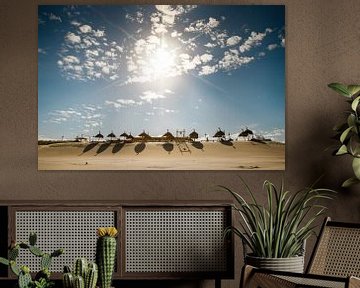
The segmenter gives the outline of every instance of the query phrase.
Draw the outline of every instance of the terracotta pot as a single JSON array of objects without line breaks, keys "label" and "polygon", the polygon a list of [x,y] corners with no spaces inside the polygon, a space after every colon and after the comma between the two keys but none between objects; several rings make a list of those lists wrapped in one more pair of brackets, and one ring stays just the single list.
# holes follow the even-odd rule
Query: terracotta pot
[{"label": "terracotta pot", "polygon": [[252,266],[264,269],[266,269],[278,271],[282,271],[302,273],[304,272],[304,256],[298,256],[286,258],[269,258],[257,257],[249,255],[246,255],[245,259],[245,263]]}]

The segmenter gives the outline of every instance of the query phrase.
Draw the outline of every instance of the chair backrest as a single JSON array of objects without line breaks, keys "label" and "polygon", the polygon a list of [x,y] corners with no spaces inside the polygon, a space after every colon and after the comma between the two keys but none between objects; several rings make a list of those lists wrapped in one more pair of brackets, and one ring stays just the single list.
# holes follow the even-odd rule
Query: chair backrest
[{"label": "chair backrest", "polygon": [[312,256],[311,257],[307,271],[307,273],[322,275],[337,276],[353,276],[360,277],[360,224],[351,223],[333,222],[330,218],[326,218],[322,228]]}]

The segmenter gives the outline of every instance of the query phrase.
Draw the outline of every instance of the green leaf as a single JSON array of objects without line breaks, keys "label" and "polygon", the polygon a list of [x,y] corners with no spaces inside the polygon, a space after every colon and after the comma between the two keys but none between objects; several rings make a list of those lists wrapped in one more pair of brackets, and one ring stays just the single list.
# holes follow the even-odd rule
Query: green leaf
[{"label": "green leaf", "polygon": [[342,187],[347,188],[353,185],[358,184],[360,183],[360,180],[355,177],[351,177],[353,178],[350,178],[343,182]]},{"label": "green leaf", "polygon": [[348,85],[347,88],[348,91],[351,96],[353,96],[360,92],[360,85]]},{"label": "green leaf", "polygon": [[357,108],[360,100],[360,96],[356,97],[352,102],[351,107],[353,111],[356,111]]},{"label": "green leaf", "polygon": [[9,260],[2,257],[0,257],[0,263],[5,265],[9,265]]},{"label": "green leaf", "polygon": [[348,88],[347,86],[340,83],[332,83],[327,86],[332,89],[341,95],[349,98],[351,97],[350,91],[349,93]]},{"label": "green leaf", "polygon": [[347,119],[347,123],[349,127],[351,126],[355,126],[356,122],[356,116],[352,113],[350,113]]},{"label": "green leaf", "polygon": [[348,151],[346,145],[342,145],[338,150],[336,154],[337,155],[343,155],[348,153]]},{"label": "green leaf", "polygon": [[352,165],[353,170],[355,175],[357,178],[358,179],[360,180],[360,158],[355,157],[353,160]]},{"label": "green leaf", "polygon": [[341,144],[342,142],[343,144],[346,139],[349,133],[353,127],[349,127],[341,134],[340,138]]}]

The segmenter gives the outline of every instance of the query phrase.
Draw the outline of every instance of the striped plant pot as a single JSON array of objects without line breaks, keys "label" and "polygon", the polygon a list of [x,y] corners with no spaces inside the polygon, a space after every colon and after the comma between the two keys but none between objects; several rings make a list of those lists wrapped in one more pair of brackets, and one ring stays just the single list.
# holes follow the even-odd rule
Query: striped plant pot
[{"label": "striped plant pot", "polygon": [[304,271],[304,256],[298,256],[286,258],[271,258],[255,257],[250,255],[246,255],[245,260],[245,264],[253,266],[259,268],[272,270],[277,271],[295,272],[299,273],[303,273]]}]

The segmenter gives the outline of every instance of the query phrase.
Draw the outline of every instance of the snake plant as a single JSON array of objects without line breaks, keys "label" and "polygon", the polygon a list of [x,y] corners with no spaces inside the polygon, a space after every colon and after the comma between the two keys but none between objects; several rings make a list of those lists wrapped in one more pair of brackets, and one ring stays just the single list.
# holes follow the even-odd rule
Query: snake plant
[{"label": "snake plant", "polygon": [[324,214],[326,207],[318,204],[318,200],[327,199],[331,199],[334,191],[326,189],[322,189],[306,188],[294,193],[284,190],[283,183],[279,189],[269,181],[264,181],[264,186],[267,196],[267,201],[266,205],[260,204],[247,184],[243,181],[245,193],[250,197],[251,201],[247,201],[242,195],[224,186],[218,186],[223,190],[229,192],[234,198],[236,203],[233,206],[240,216],[239,227],[232,226],[225,229],[225,234],[232,232],[241,238],[244,244],[248,246],[252,253],[252,256],[258,257],[275,258],[286,258],[301,255],[304,242],[314,231],[318,217]]}]

